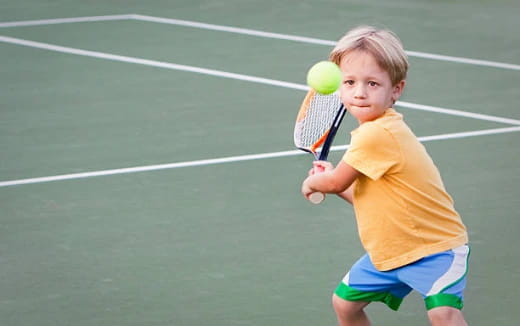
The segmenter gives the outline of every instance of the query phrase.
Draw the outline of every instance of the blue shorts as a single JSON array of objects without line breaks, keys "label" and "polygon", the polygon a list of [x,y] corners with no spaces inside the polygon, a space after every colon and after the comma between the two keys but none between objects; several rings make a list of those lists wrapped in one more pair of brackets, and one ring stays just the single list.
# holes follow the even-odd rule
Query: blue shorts
[{"label": "blue shorts", "polygon": [[379,271],[374,267],[367,254],[360,258],[346,275],[335,291],[336,296],[348,301],[382,302],[392,309],[397,310],[406,295],[415,290],[423,296],[427,310],[437,307],[446,306],[462,309],[463,305],[463,294],[466,284],[466,277],[470,248],[465,245],[446,251],[428,256],[408,265],[387,271]]}]

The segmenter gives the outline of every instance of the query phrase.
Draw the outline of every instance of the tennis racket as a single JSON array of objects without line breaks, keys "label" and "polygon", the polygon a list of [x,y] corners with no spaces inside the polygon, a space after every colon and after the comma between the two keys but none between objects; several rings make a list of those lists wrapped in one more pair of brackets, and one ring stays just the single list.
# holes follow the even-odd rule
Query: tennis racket
[{"label": "tennis racket", "polygon": [[[335,136],[346,112],[344,107],[340,100],[339,96],[335,93],[328,95],[322,95],[311,89],[308,92],[301,106],[297,116],[294,132],[294,143],[296,147],[306,152],[313,154],[315,160],[327,160],[328,155]],[[325,195],[320,192],[314,192],[309,197],[309,201],[315,204],[319,204],[325,199]]]}]

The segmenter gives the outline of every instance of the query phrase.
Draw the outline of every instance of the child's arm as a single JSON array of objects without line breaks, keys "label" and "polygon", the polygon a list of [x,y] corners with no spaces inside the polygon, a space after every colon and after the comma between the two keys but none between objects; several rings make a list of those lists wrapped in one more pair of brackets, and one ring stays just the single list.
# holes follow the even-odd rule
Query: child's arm
[{"label": "child's arm", "polygon": [[348,189],[361,173],[356,170],[342,160],[341,160],[335,168],[330,163],[318,161],[313,163],[315,166],[325,170],[322,172],[309,175],[304,181],[302,185],[302,194],[307,198],[311,193],[316,192],[341,194],[339,196],[349,201],[352,195],[348,193]]},{"label": "child's arm", "polygon": [[352,185],[343,192],[337,194],[339,197],[345,200],[351,204],[353,204],[353,185]]}]

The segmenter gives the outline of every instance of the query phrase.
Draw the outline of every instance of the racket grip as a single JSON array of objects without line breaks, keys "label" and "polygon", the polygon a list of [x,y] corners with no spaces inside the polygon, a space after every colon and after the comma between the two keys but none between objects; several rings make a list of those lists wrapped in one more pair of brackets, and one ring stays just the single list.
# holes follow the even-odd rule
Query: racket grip
[{"label": "racket grip", "polygon": [[319,192],[313,192],[315,193],[311,193],[308,197],[308,199],[311,203],[315,204],[319,204],[325,199],[325,195],[323,193]]}]

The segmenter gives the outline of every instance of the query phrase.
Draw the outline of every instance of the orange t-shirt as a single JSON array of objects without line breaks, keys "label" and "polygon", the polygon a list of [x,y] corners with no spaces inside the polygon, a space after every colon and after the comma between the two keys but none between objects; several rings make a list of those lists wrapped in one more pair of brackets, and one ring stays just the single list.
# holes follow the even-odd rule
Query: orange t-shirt
[{"label": "orange t-shirt", "polygon": [[361,241],[376,269],[383,271],[403,266],[429,255],[460,246],[468,242],[466,229],[454,207],[452,199],[447,192],[437,169],[424,147],[403,120],[402,115],[390,108],[384,115],[373,121],[363,123],[351,133],[351,143],[343,158],[345,162],[363,174],[354,182],[353,203]]}]

